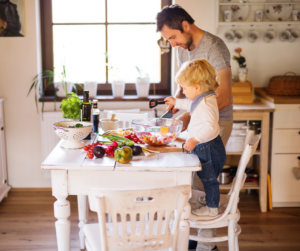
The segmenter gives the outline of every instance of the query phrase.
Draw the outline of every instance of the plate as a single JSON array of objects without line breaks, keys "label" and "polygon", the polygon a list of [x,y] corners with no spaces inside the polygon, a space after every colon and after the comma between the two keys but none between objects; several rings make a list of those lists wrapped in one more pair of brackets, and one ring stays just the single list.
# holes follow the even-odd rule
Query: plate
[{"label": "plate", "polygon": [[[234,5],[235,1],[236,3],[240,3],[240,1],[225,0],[224,3],[234,3],[231,5],[225,5],[221,6],[221,10],[223,15],[225,10],[232,10],[232,21],[244,21],[247,17],[249,13],[249,5]],[[245,0],[244,2],[246,2]]]},{"label": "plate", "polygon": [[[271,21],[286,21],[291,15],[293,9],[292,4],[283,4],[277,3],[279,4],[273,3],[275,4],[271,4],[265,5],[265,14],[267,18]],[[288,0],[283,0],[285,1],[280,0],[279,2],[285,2],[289,3],[292,1]],[[277,2],[273,0],[272,0],[272,2]],[[269,0],[268,2],[270,2]]]}]

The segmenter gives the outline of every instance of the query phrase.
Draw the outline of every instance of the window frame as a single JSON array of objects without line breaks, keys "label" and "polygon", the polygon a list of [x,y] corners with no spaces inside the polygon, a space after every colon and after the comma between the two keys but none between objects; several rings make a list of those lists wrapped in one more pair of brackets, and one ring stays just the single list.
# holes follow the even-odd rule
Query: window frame
[{"label": "window frame", "polygon": [[[40,9],[41,31],[42,55],[42,70],[49,70],[53,71],[53,34],[52,9],[52,0],[40,0]],[[171,59],[172,51],[161,55],[161,82],[155,85],[153,89],[154,84],[151,84],[150,87],[149,95],[154,95],[154,90],[155,88],[155,95],[171,95]],[[111,99],[112,93],[111,86],[108,82],[108,66],[106,66],[106,83],[102,83],[98,85],[98,94],[100,89],[101,89],[100,95]],[[108,31],[108,25],[126,25],[130,24],[133,25],[154,24],[156,23],[107,23],[107,1],[110,0],[105,0],[105,23],[98,23],[105,25],[106,41],[105,40],[106,51],[108,51],[108,39],[107,35]],[[134,83],[126,83],[125,95],[136,95],[136,89]],[[54,85],[50,85],[45,92],[45,97],[54,97]],[[167,5],[171,5],[172,0],[161,0],[161,4],[162,8]],[[78,95],[82,95],[83,92],[81,87],[76,86]],[[90,23],[74,23],[77,25],[87,25]],[[57,25],[64,25],[64,23],[54,24]],[[108,63],[108,58],[106,58],[106,63]],[[45,83],[42,88],[45,89]],[[130,101],[134,98],[131,96]]]}]

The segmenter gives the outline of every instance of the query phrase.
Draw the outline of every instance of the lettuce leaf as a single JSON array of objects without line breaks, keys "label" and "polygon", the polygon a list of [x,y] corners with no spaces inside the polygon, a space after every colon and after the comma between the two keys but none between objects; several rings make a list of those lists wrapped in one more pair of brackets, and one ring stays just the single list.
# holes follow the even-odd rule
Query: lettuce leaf
[{"label": "lettuce leaf", "polygon": [[81,115],[81,103],[82,103],[78,96],[74,93],[72,92],[67,94],[67,98],[62,100],[60,107],[62,109],[63,117],[63,118],[72,119],[80,119]]}]

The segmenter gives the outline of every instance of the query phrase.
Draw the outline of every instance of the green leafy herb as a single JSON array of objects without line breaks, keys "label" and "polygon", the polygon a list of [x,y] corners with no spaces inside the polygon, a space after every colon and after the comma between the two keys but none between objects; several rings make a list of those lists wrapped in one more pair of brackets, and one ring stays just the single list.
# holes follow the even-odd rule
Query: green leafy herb
[{"label": "green leafy herb", "polygon": [[73,126],[69,126],[69,128],[74,128],[83,127],[83,124],[77,124]]},{"label": "green leafy herb", "polygon": [[77,94],[74,93],[72,92],[67,94],[67,98],[62,100],[60,108],[62,109],[63,117],[63,118],[74,119],[79,119],[81,116],[81,101],[77,95]]}]

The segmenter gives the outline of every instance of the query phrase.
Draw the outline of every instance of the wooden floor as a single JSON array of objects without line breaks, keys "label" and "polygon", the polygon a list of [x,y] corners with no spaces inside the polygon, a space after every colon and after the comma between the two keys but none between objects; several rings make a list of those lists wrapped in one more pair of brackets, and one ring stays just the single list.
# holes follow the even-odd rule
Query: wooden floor
[{"label": "wooden floor", "polygon": [[[55,198],[51,196],[51,192],[47,191],[12,191],[0,204],[0,251],[6,251],[23,250],[21,251],[34,250],[48,251],[56,250],[56,240],[54,223],[56,220],[53,215],[53,205]],[[241,214],[240,224],[242,227],[242,232],[239,238],[240,251],[300,251],[300,208],[278,208],[263,214],[259,211],[258,198],[256,191],[249,195],[242,192],[239,207]],[[78,218],[77,199],[74,195],[67,198],[71,203],[71,250],[80,251],[78,233]],[[220,251],[224,251],[228,250],[226,241],[218,244]],[[97,218],[96,214],[91,212],[89,216],[89,222],[96,222]],[[225,233],[225,230],[220,230],[217,235]]]}]

